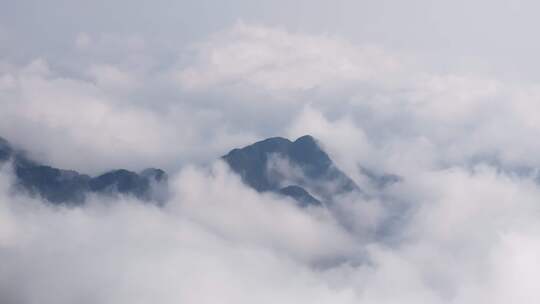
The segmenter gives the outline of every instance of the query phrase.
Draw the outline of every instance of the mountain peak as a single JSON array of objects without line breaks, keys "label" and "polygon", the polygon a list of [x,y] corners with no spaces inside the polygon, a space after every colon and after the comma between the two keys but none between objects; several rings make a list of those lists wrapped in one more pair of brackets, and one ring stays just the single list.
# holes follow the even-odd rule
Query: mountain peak
[{"label": "mountain peak", "polygon": [[[331,201],[333,196],[340,193],[360,190],[355,183],[334,165],[331,159],[320,147],[315,138],[309,135],[305,135],[292,142],[286,138],[274,137],[266,139],[240,149],[233,149],[226,155],[222,157],[228,164],[233,171],[240,175],[244,183],[260,192],[276,192],[295,197],[291,194],[295,193],[297,201],[301,188],[307,195],[302,193],[302,197],[312,196],[313,194],[326,201]],[[296,185],[293,191],[279,191],[290,184]],[[324,185],[334,185],[331,189]],[[320,201],[315,199],[309,201]]]}]

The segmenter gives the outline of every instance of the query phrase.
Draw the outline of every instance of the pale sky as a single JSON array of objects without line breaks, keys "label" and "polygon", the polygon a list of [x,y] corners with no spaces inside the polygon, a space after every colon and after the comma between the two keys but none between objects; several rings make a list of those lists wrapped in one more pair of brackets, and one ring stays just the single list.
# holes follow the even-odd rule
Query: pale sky
[{"label": "pale sky", "polygon": [[502,0],[448,1],[413,0],[409,1],[370,0],[362,1],[339,0],[335,1],[244,1],[239,0],[221,1],[171,1],[167,0],[149,1],[68,1],[64,0],[40,1],[4,1],[0,13],[0,24],[6,37],[0,50],[11,57],[20,59],[40,55],[60,60],[75,35],[80,32],[134,34],[157,40],[161,43],[173,45],[184,45],[227,27],[239,20],[262,25],[283,27],[289,30],[309,33],[338,35],[357,43],[374,43],[390,49],[413,54],[435,69],[485,73],[520,81],[540,79],[539,66],[535,59],[540,47],[540,42],[534,36],[538,23],[536,13],[540,8],[538,1],[526,0],[506,1]]}]

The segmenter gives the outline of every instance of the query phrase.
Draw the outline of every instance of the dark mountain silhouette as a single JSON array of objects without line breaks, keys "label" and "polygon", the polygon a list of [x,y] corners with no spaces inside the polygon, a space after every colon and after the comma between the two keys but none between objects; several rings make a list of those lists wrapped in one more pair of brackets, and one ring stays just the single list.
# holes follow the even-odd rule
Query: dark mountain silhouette
[{"label": "dark mountain silhouette", "polygon": [[330,203],[338,195],[360,190],[353,180],[352,180],[336,167],[329,157],[320,147],[312,136],[307,135],[299,138],[293,142],[287,139],[279,137],[270,138],[239,149],[235,149],[222,157],[234,172],[238,173],[246,184],[260,192],[273,192],[292,197],[302,205],[319,205],[323,202]]},{"label": "dark mountain silhouette", "polygon": [[[260,192],[269,192],[289,197],[297,201],[299,206],[320,206],[334,201],[337,196],[352,192],[361,192],[356,183],[337,168],[313,137],[306,135],[292,141],[279,137],[270,138],[239,149],[234,149],[222,158],[234,172],[238,173],[245,184]],[[13,165],[16,178],[14,188],[18,191],[41,197],[54,204],[66,204],[75,205],[84,203],[89,193],[104,195],[129,195],[145,201],[165,202],[167,189],[167,175],[163,170],[150,168],[138,173],[122,169],[113,170],[94,177],[71,170],[65,170],[38,163],[28,158],[25,153],[12,147],[5,139],[0,138],[0,162],[5,163],[10,160]]]},{"label": "dark mountain silhouette", "polygon": [[16,179],[14,188],[19,191],[25,192],[33,196],[39,196],[54,204],[64,204],[75,205],[84,203],[88,192],[103,195],[129,195],[145,201],[155,201],[160,203],[164,200],[167,180],[167,174],[161,169],[147,169],[140,173],[131,172],[123,169],[110,171],[98,176],[94,177],[71,170],[64,170],[41,164],[31,160],[21,151],[15,149],[4,139],[0,138],[0,161],[5,162],[11,159]]},{"label": "dark mountain silhouette", "polygon": [[0,161],[6,161],[10,157],[12,153],[12,149],[9,144],[6,140],[0,137]]}]

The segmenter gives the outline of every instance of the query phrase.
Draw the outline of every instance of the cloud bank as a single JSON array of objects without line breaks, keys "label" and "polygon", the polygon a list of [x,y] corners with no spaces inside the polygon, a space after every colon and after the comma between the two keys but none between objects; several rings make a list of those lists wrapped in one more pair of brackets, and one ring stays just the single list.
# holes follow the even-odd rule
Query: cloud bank
[{"label": "cloud bank", "polygon": [[[335,35],[322,35],[239,22],[171,55],[156,51],[146,36],[81,32],[72,40],[69,60],[63,63],[53,58],[38,58],[22,63],[2,59],[0,66],[0,134],[25,149],[39,160],[61,167],[92,173],[119,166],[134,169],[158,166],[173,172],[170,202],[162,209],[126,198],[111,201],[96,196],[83,208],[54,207],[9,192],[10,169],[4,165],[0,186],[0,303],[146,303],[150,301],[200,303],[479,303],[533,302],[540,297],[534,285],[540,275],[537,259],[540,249],[538,214],[539,190],[535,175],[540,163],[538,152],[537,84],[511,83],[474,74],[438,73],[423,68],[408,56],[371,44],[357,44]],[[317,137],[338,165],[371,195],[370,199],[345,197],[332,209],[300,209],[288,200],[251,191],[215,159],[229,150],[268,136],[285,135],[294,138],[307,133]],[[403,180],[382,190],[370,186],[359,165],[379,173],[397,173]]]},{"label": "cloud bank", "polygon": [[[537,222],[539,189],[534,181],[500,174],[492,167],[478,167],[472,172],[457,168],[434,172],[426,172],[393,190],[400,197],[414,200],[414,210],[401,225],[391,241],[364,238],[340,224],[340,218],[322,209],[299,209],[290,201],[256,193],[247,187],[220,162],[208,169],[192,167],[183,169],[173,180],[173,199],[162,208],[128,199],[109,201],[97,198],[82,208],[53,207],[25,197],[11,197],[7,191],[8,174],[2,173],[0,256],[3,262],[0,283],[2,303],[69,303],[76,301],[87,303],[141,303],[158,300],[166,304],[181,301],[204,303],[247,303],[255,301],[266,303],[416,303],[460,303],[528,301],[539,296],[533,283],[540,273],[535,265],[540,249],[540,227]],[[375,202],[357,201],[341,208],[352,208]]]}]

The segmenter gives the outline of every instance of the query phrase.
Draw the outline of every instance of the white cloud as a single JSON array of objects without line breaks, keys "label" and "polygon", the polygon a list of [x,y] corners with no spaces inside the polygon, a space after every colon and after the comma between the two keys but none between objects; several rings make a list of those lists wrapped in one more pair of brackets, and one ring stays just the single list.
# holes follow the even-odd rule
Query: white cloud
[{"label": "white cloud", "polygon": [[87,165],[101,170],[111,166],[113,162],[120,162],[124,155],[131,155],[140,160],[149,157],[159,157],[164,143],[163,138],[172,135],[162,125],[159,118],[151,113],[134,107],[124,107],[92,83],[79,80],[59,77],[51,72],[43,61],[37,61],[24,68],[20,73],[3,76],[12,79],[15,84],[2,93],[3,107],[1,128],[8,139],[26,148],[39,147],[31,152],[41,152],[45,154],[45,159],[63,167],[77,167],[83,157],[88,161]]},{"label": "white cloud", "polygon": [[280,201],[275,197],[261,196],[243,186],[237,177],[229,175],[222,164],[218,164],[211,173],[192,168],[185,169],[174,181],[175,197],[164,209],[134,201],[120,200],[112,202],[92,201],[86,207],[70,209],[48,207],[41,202],[13,198],[2,192],[0,216],[4,221],[1,227],[9,227],[11,231],[3,230],[0,240],[0,255],[6,266],[0,275],[0,288],[3,302],[20,302],[67,303],[72,301],[112,303],[142,303],[151,299],[166,303],[181,301],[204,303],[213,303],[218,300],[239,303],[281,301],[287,303],[311,301],[330,303],[337,298],[351,299],[350,293],[332,291],[324,281],[316,278],[317,271],[308,266],[312,263],[344,254],[355,247],[348,235],[326,215],[305,213],[287,201]]},{"label": "white cloud", "polygon": [[188,103],[172,104],[166,100],[138,101],[137,93],[146,92],[140,86],[150,77],[145,74],[132,73],[110,65],[96,65],[89,67],[87,75],[92,76],[91,80],[73,77],[64,77],[54,70],[43,60],[37,60],[23,67],[14,68],[0,75],[2,89],[0,93],[3,109],[1,113],[0,134],[16,145],[29,151],[34,158],[59,167],[76,169],[91,173],[118,167],[124,167],[138,170],[146,166],[176,168],[185,160],[206,160],[218,157],[238,142],[254,138],[246,131],[232,133],[226,126],[225,118],[214,110],[200,109]]},{"label": "white cloud", "polygon": [[[433,73],[419,65],[410,64],[409,56],[394,54],[377,47],[357,45],[331,36],[302,34],[279,29],[241,23],[216,34],[194,46],[194,59],[183,64],[176,71],[176,78],[185,90],[191,94],[212,99],[219,95],[220,102],[211,104],[230,115],[244,115],[252,127],[264,126],[267,135],[285,134],[297,136],[303,133],[317,133],[330,148],[335,145],[330,142],[332,137],[350,155],[357,154],[356,161],[372,162],[370,145],[379,151],[381,158],[407,163],[395,149],[410,151],[410,156],[430,167],[448,163],[467,163],[472,158],[493,157],[507,166],[540,165],[540,160],[535,153],[540,147],[533,141],[522,141],[516,134],[533,137],[537,130],[535,86],[526,84],[517,85],[473,74]],[[320,117],[319,122],[326,120],[336,122],[331,124],[307,123],[305,110],[306,106]],[[355,161],[350,156],[336,155],[338,162],[344,163],[349,173],[353,174],[351,163]],[[337,140],[337,136],[325,136],[334,127],[343,138],[345,127],[353,140]],[[417,142],[431,148],[424,152],[418,151]],[[256,122],[251,123],[252,114],[256,113]],[[387,166],[382,161],[377,166]],[[393,162],[389,167],[397,167]]]},{"label": "white cloud", "polygon": [[418,211],[398,228],[398,241],[390,245],[373,239],[367,246],[355,235],[348,233],[331,217],[321,210],[299,209],[288,201],[272,196],[258,194],[242,185],[238,177],[229,174],[220,163],[208,169],[188,167],[172,180],[173,197],[167,206],[160,208],[127,199],[113,201],[93,200],[81,208],[55,208],[27,198],[13,198],[6,193],[6,177],[2,175],[0,254],[4,267],[0,275],[0,292],[3,302],[69,303],[74,301],[112,303],[142,303],[151,299],[166,303],[186,302],[213,303],[220,300],[229,303],[313,303],[477,303],[482,300],[500,304],[513,300],[537,300],[540,296],[532,284],[540,275],[535,260],[539,249],[540,227],[537,223],[539,188],[530,180],[503,175],[488,167],[472,172],[456,169],[425,173],[417,177],[412,176],[397,192],[404,199],[414,199]]},{"label": "white cloud", "polygon": [[177,77],[181,84],[188,89],[202,89],[218,85],[231,86],[251,85],[269,90],[305,90],[352,81],[369,82],[382,79],[399,69],[399,62],[381,49],[374,47],[358,47],[338,38],[291,33],[285,30],[249,25],[239,22],[232,28],[217,34],[195,47],[197,53],[195,63],[178,72]]},{"label": "white cloud", "polygon": [[361,127],[356,126],[351,117],[346,116],[334,121],[330,121],[320,112],[307,105],[295,119],[289,128],[288,135],[292,138],[296,138],[306,134],[310,134],[320,141],[324,145],[323,148],[332,158],[336,160],[339,167],[344,168],[350,177],[358,179],[359,175],[358,164],[361,163],[367,165],[376,160],[373,149],[366,135]]},{"label": "white cloud", "polygon": [[109,65],[95,65],[89,68],[89,74],[97,84],[99,87],[115,89],[130,89],[132,90],[138,86],[136,77],[128,72],[124,71],[119,68],[115,66]]},{"label": "white cloud", "polygon": [[[126,199],[107,203],[98,198],[82,209],[54,208],[7,194],[6,181],[0,182],[0,258],[5,266],[0,274],[0,296],[7,302],[71,303],[76,302],[133,303],[150,301],[212,303],[225,299],[235,303],[480,303],[535,302],[540,298],[533,285],[540,276],[535,258],[539,252],[540,228],[537,224],[539,189],[534,179],[511,172],[516,166],[539,167],[537,85],[518,84],[472,75],[433,73],[409,65],[380,48],[360,46],[335,37],[290,32],[286,30],[240,23],[201,42],[194,47],[194,61],[180,57],[175,67],[169,68],[170,59],[152,53],[145,37],[108,35],[81,34],[76,41],[81,55],[88,56],[78,72],[64,72],[59,64],[43,59],[27,64],[1,63],[0,68],[0,134],[34,153],[38,158],[58,166],[91,172],[118,167],[161,166],[174,167],[179,163],[208,162],[223,153],[266,136],[286,135],[292,138],[308,133],[316,136],[342,169],[362,184],[364,178],[357,169],[360,165],[403,176],[403,181],[376,194],[370,201],[345,197],[330,211],[295,208],[291,202],[268,194],[261,195],[245,187],[219,163],[205,170],[188,165],[173,180],[173,199],[163,210]],[[365,238],[365,231],[382,230],[382,239]],[[171,68],[179,83],[170,83]]]}]

